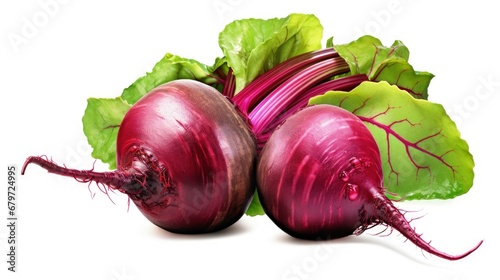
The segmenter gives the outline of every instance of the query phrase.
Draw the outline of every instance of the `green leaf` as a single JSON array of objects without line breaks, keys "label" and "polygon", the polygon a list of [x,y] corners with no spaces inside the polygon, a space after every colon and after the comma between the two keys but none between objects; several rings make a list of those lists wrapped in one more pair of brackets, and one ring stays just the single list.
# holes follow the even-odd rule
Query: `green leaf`
[{"label": "green leaf", "polygon": [[[179,56],[168,53],[154,66],[151,72],[146,73],[146,75],[139,78],[131,85],[123,91],[121,98],[130,104],[133,104],[144,95],[156,87],[162,84],[173,80],[184,79],[189,79],[198,80],[206,84],[213,84],[217,82],[216,78],[212,74],[212,68],[197,61],[196,60],[183,58]],[[216,64],[220,63],[216,60]]]},{"label": "green leaf", "polygon": [[335,50],[336,49],[340,56],[344,58],[348,64],[353,75],[356,74],[366,74],[370,77],[372,73],[381,62],[392,57],[401,58],[405,60],[409,60],[409,49],[400,41],[395,41],[392,46],[388,47],[384,46],[380,40],[370,35],[365,35],[347,44],[334,45]]},{"label": "green leaf", "polygon": [[116,169],[116,142],[118,129],[126,113],[130,108],[131,106],[119,97],[113,99],[105,98],[89,98],[86,110],[82,119],[83,125],[83,129],[89,143],[93,149],[92,156],[97,159],[99,159],[103,162],[109,164],[109,169]]},{"label": "green leaf", "polygon": [[234,21],[228,24],[219,35],[219,44],[221,48],[229,66],[231,67],[236,78],[236,93],[238,92],[254,79],[268,70],[291,57],[310,51],[320,49],[323,32],[323,28],[318,19],[314,15],[298,14],[291,14],[285,18],[261,19],[252,18]]},{"label": "green leaf", "polygon": [[391,58],[383,61],[379,66],[375,72],[374,71],[369,79],[375,81],[385,81],[393,85],[397,85],[400,89],[404,89],[414,97],[421,99],[427,99],[428,95],[428,88],[431,80],[434,76],[433,74],[426,72],[416,72],[410,64],[406,60],[399,58]]},{"label": "green leaf", "polygon": [[472,187],[474,174],[474,162],[468,148],[468,144],[461,138],[456,126],[447,114],[441,105],[421,99],[415,99],[405,91],[386,82],[364,82],[350,92],[334,91],[312,98],[309,104],[330,104],[342,107],[352,112],[363,120],[372,133],[378,144],[382,160],[384,176],[384,182],[387,189],[405,199],[432,199],[437,198],[444,199],[451,198],[464,194]]},{"label": "green leaf", "polygon": [[254,196],[246,212],[246,215],[250,216],[254,216],[265,215],[265,211],[263,209],[258,196],[257,192],[255,192]]},{"label": "green leaf", "polygon": [[409,50],[401,41],[397,40],[389,47],[384,46],[379,39],[368,35],[365,35],[354,41],[347,44],[334,45],[340,56],[345,59],[349,66],[351,71],[350,75],[359,74],[366,74],[371,81],[386,81],[407,91],[416,98],[427,99],[428,94],[427,90],[431,80],[434,76],[430,73],[426,72],[416,72],[409,63]]},{"label": "green leaf", "polygon": [[333,38],[334,37],[329,37],[326,42],[326,48],[332,48],[334,47]]}]

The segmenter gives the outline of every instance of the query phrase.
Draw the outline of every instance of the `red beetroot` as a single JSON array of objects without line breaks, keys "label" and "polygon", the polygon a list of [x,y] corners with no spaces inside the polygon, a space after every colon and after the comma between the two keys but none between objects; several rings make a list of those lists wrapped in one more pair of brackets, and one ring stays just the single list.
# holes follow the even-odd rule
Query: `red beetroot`
[{"label": "red beetroot", "polygon": [[282,230],[294,237],[313,240],[339,238],[354,234],[358,235],[368,228],[380,224],[385,224],[397,230],[409,240],[427,252],[449,260],[455,260],[465,257],[479,247],[481,242],[471,250],[461,255],[450,255],[437,250],[424,241],[414,230],[404,216],[384,194],[383,177],[379,150],[373,136],[361,120],[351,113],[339,107],[328,105],[315,105],[304,109],[289,118],[275,130],[264,147],[258,159],[257,176],[259,198],[266,213]]},{"label": "red beetroot", "polygon": [[153,90],[136,103],[126,114],[120,126],[117,141],[117,170],[109,172],[96,172],[92,170],[76,170],[62,167],[42,157],[29,157],[23,166],[22,174],[30,163],[38,164],[52,173],[71,177],[84,182],[95,182],[120,191],[128,195],[141,212],[154,224],[171,232],[184,233],[199,233],[216,231],[227,227],[235,222],[245,213],[254,192],[254,168],[256,157],[256,144],[252,133],[249,129],[246,121],[234,107],[229,100],[212,87],[193,80],[177,80],[162,85]]}]

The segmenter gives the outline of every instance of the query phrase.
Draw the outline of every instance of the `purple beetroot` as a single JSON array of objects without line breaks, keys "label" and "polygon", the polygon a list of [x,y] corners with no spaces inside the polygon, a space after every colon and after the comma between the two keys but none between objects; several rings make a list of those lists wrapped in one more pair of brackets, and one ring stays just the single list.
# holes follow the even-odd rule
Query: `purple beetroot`
[{"label": "purple beetroot", "polygon": [[142,98],[127,112],[119,128],[117,143],[117,170],[108,172],[96,172],[92,170],[75,170],[57,165],[43,157],[29,157],[23,166],[22,174],[30,163],[34,163],[56,174],[71,177],[84,182],[94,182],[122,192],[128,195],[141,212],[154,224],[168,231],[180,233],[200,233],[216,231],[227,227],[236,222],[245,212],[254,193],[254,185],[256,153],[256,143],[244,117],[238,112],[230,101],[213,88],[200,82],[189,80],[176,80],[157,87]]},{"label": "purple beetroot", "polygon": [[405,217],[384,194],[383,176],[380,155],[377,145],[371,133],[361,120],[353,114],[339,107],[328,105],[315,105],[306,108],[291,116],[274,131],[259,156],[257,168],[257,178],[259,198],[266,213],[274,223],[291,236],[303,239],[320,240],[345,237],[353,234],[357,235],[378,224],[385,224],[395,229],[420,248],[430,253],[449,260],[456,260],[467,256],[481,245],[482,241],[472,249],[460,255],[450,255],[434,248],[417,234]]}]

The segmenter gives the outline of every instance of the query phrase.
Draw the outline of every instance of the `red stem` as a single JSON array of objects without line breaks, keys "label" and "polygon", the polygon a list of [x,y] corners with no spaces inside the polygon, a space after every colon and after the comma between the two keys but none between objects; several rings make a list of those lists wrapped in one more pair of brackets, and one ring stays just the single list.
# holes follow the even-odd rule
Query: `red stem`
[{"label": "red stem", "polygon": [[233,101],[240,109],[244,113],[248,115],[259,102],[279,85],[293,75],[307,67],[328,59],[340,56],[333,48],[326,48],[301,54],[286,60],[271,69],[255,79],[238,93],[234,96]]},{"label": "red stem", "polygon": [[225,96],[230,99],[231,99],[234,97],[235,91],[235,85],[236,80],[234,75],[233,74],[232,68],[229,68],[228,72],[224,86],[222,93]]},{"label": "red stem", "polygon": [[301,71],[290,78],[285,82],[281,84],[274,90],[261,102],[252,111],[249,116],[254,132],[257,137],[267,129],[268,125],[292,103],[296,99],[308,89],[316,84],[329,78],[335,75],[349,71],[349,67],[344,59],[340,57],[330,59],[319,62]]}]

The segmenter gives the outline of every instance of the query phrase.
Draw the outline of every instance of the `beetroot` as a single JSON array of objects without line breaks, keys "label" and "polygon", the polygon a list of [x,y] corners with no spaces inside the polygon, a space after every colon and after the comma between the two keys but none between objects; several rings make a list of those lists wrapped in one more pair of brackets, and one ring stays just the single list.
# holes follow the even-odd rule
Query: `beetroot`
[{"label": "beetroot", "polygon": [[120,191],[128,195],[141,212],[154,224],[171,232],[184,233],[199,233],[216,231],[228,227],[239,219],[245,212],[254,193],[254,185],[256,153],[256,143],[244,117],[237,111],[229,100],[212,87],[193,80],[177,80],[159,86],[140,99],[126,114],[119,128],[117,143],[117,170],[109,172],[81,171],[60,166],[43,157],[29,157],[23,166],[22,174],[30,163],[35,163],[53,173],[71,177],[84,182],[95,182]]},{"label": "beetroot", "polygon": [[404,216],[384,194],[383,177],[379,149],[371,133],[360,119],[346,110],[332,105],[313,105],[302,110],[290,117],[274,131],[259,156],[257,170],[257,178],[259,198],[266,213],[274,223],[291,236],[303,239],[319,240],[339,238],[354,234],[357,235],[369,228],[379,224],[385,224],[395,229],[417,246],[430,253],[446,259],[453,260],[463,258],[479,247],[481,243],[469,251],[460,255],[451,255],[438,251],[416,233]]}]

